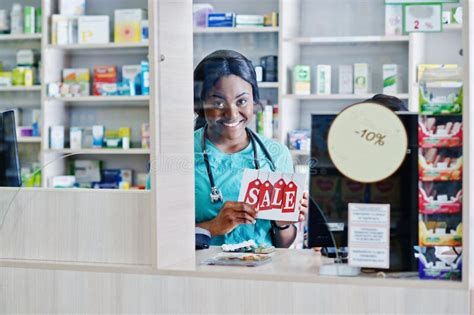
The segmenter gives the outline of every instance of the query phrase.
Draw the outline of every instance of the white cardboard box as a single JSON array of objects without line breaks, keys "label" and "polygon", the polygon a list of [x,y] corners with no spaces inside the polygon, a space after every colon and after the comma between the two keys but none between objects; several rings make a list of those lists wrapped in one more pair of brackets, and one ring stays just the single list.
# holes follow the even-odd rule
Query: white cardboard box
[{"label": "white cardboard box", "polygon": [[370,68],[368,64],[364,63],[357,63],[355,64],[354,65],[354,94],[364,94],[369,93],[369,92],[371,88],[371,81]]},{"label": "white cardboard box", "polygon": [[354,90],[353,89],[353,66],[351,65],[340,65],[339,68],[339,94],[353,94]]},{"label": "white cardboard box", "polygon": [[65,16],[57,15],[53,15],[52,18],[52,44],[55,45],[61,45],[68,44],[68,18]]},{"label": "white cardboard box", "polygon": [[263,128],[264,132],[264,136],[271,139],[273,136],[273,106],[271,105],[265,105],[264,111],[263,116],[264,114],[264,124]]},{"label": "white cardboard box", "polygon": [[52,126],[50,130],[50,148],[53,149],[64,149],[65,136],[64,131],[65,133],[65,127],[63,126]]},{"label": "white cardboard box", "polygon": [[96,44],[109,43],[110,39],[110,32],[109,27],[110,21],[109,16],[103,15],[96,15],[94,16],[82,16],[78,18],[78,42],[81,44]]},{"label": "white cardboard box", "polygon": [[59,10],[61,15],[70,16],[77,16],[84,15],[85,13],[85,8],[86,0],[60,0],[59,6]]},{"label": "white cardboard box", "polygon": [[316,67],[317,85],[316,94],[319,95],[330,95],[331,93],[331,66],[329,65],[317,65]]},{"label": "white cardboard box", "polygon": [[70,148],[73,150],[80,150],[82,147],[82,129],[77,127],[71,127],[70,132]]},{"label": "white cardboard box", "polygon": [[403,5],[395,5],[385,4],[385,35],[391,36],[398,35],[402,35],[403,29],[403,17],[402,19],[403,11]]},{"label": "white cardboard box", "polygon": [[141,21],[147,19],[147,11],[140,9],[118,9],[114,11],[114,41],[118,43],[129,42],[141,42]]},{"label": "white cardboard box", "polygon": [[401,78],[399,70],[399,66],[395,64],[384,64],[383,67],[383,93],[386,94],[393,94],[398,93],[400,92],[401,84],[400,80]]}]

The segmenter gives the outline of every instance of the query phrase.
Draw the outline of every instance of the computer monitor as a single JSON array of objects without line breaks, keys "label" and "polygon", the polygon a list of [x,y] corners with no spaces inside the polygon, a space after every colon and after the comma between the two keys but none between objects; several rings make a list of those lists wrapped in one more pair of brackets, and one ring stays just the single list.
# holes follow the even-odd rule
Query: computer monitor
[{"label": "computer monitor", "polygon": [[21,187],[21,182],[20,167],[16,134],[14,111],[7,111],[0,114],[0,186],[5,187]]},{"label": "computer monitor", "polygon": [[[395,174],[385,180],[370,184],[366,184],[350,180],[339,172],[331,161],[328,153],[327,140],[329,129],[337,113],[324,113],[312,115],[310,182],[310,196],[314,201],[309,204],[308,233],[308,246],[313,247],[323,247],[334,248],[333,242],[328,232],[328,228],[333,234],[337,247],[347,247],[348,217],[348,203],[375,203],[390,204],[390,271],[413,271],[417,269],[413,246],[418,244],[418,115],[413,113],[398,113],[408,135],[408,152],[402,165]],[[318,213],[317,205],[321,209],[327,221]]]}]

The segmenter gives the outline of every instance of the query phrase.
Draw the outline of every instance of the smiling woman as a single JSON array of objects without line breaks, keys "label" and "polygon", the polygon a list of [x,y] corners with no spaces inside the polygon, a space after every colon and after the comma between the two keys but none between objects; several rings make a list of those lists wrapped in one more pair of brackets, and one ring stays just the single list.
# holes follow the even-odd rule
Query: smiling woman
[{"label": "smiling woman", "polygon": [[[211,245],[232,244],[253,239],[258,244],[272,244],[278,247],[289,247],[294,241],[296,234],[296,227],[291,222],[262,220],[258,219],[258,210],[248,204],[237,201],[244,168],[251,168],[289,173],[294,172],[290,152],[284,145],[257,135],[247,128],[247,124],[252,118],[255,104],[259,104],[259,93],[254,69],[250,61],[238,52],[226,50],[219,50],[207,56],[195,69],[194,79],[199,91],[195,91],[197,102],[196,112],[204,122],[204,126],[195,131],[196,226],[207,231],[211,236]],[[307,210],[307,198],[306,193],[300,203],[300,220],[304,220]]]}]

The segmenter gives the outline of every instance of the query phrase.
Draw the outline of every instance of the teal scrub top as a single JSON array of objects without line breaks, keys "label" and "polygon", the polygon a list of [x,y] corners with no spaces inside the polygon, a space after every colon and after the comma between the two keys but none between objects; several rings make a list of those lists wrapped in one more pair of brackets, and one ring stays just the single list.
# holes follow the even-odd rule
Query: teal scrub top
[{"label": "teal scrub top", "polygon": [[[196,223],[208,221],[216,217],[224,203],[227,201],[238,201],[241,182],[245,168],[255,169],[253,147],[251,143],[241,151],[231,154],[225,153],[221,151],[210,141],[206,137],[206,146],[209,161],[216,186],[222,191],[224,202],[211,203],[210,198],[211,187],[203,157],[201,143],[203,132],[203,128],[195,131],[194,138],[195,166],[195,205]],[[253,239],[258,245],[263,244],[272,244],[270,231],[271,227],[271,221],[257,219],[255,224],[242,224],[238,226],[228,234],[220,236],[216,236],[211,239],[211,245],[234,244]],[[287,147],[275,141],[259,136],[262,142],[270,154],[275,164],[277,172],[288,173],[293,173],[293,164],[291,155]],[[256,147],[261,170],[271,170],[269,162],[257,141]]]}]

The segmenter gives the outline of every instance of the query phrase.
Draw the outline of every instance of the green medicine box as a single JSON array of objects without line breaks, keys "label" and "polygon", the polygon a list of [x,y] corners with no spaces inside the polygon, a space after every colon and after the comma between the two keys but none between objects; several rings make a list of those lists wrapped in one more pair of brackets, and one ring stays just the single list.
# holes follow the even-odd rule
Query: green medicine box
[{"label": "green medicine box", "polygon": [[311,92],[311,67],[307,65],[296,65],[293,69],[293,93],[297,95],[309,95]]}]

